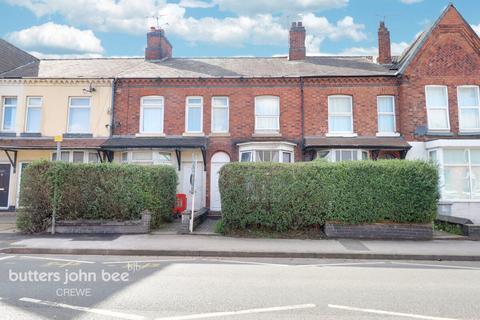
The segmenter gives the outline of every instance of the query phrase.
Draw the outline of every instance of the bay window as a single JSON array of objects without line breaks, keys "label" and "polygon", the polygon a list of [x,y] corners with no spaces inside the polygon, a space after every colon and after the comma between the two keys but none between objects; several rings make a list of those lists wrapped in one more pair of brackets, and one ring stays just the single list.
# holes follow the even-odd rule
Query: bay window
[{"label": "bay window", "polygon": [[459,123],[460,131],[480,131],[480,109],[479,86],[461,86],[457,88],[457,94],[459,113]]},{"label": "bay window", "polygon": [[187,97],[186,116],[186,133],[203,133],[203,97]]},{"label": "bay window", "polygon": [[390,135],[395,134],[396,130],[395,119],[395,101],[393,96],[377,96],[377,106],[378,128],[378,135]]},{"label": "bay window", "polygon": [[448,91],[446,86],[429,85],[431,86],[425,86],[428,128],[429,130],[446,131],[450,130],[449,118],[448,101]]},{"label": "bay window", "polygon": [[159,96],[152,96],[148,97],[141,97],[140,128],[140,133],[153,134],[163,134],[164,122],[164,98]]},{"label": "bay window", "polygon": [[17,97],[4,97],[3,100],[3,118],[2,131],[8,131],[12,132],[15,131],[16,115],[17,101]]},{"label": "bay window", "polygon": [[273,96],[256,96],[255,99],[255,132],[260,133],[278,133],[279,131],[280,105],[280,101],[279,97]]},{"label": "bay window", "polygon": [[26,132],[31,133],[39,133],[41,130],[41,119],[42,101],[42,97],[27,97],[26,123],[26,127],[25,128]]},{"label": "bay window", "polygon": [[458,200],[456,201],[480,200],[480,149],[466,148],[443,148],[429,151],[429,159],[439,164],[440,170],[440,182],[442,197],[443,200]]},{"label": "bay window", "polygon": [[329,134],[353,134],[353,119],[352,96],[328,96],[328,126]]},{"label": "bay window", "polygon": [[294,162],[294,150],[295,144],[288,142],[249,142],[245,143],[242,143],[237,146],[239,146],[240,156],[239,155],[240,162],[267,162],[286,163],[290,163]]},{"label": "bay window", "polygon": [[90,133],[90,113],[91,105],[90,107],[91,99],[88,97],[71,97],[69,100],[68,133]]},{"label": "bay window", "polygon": [[[59,160],[64,162],[83,163],[101,163],[100,158],[97,152],[95,151],[61,151],[60,159]],[[56,161],[57,159],[57,153],[53,152],[51,157],[52,161]]]},{"label": "bay window", "polygon": [[171,152],[165,151],[154,151],[144,150],[146,151],[140,150],[142,151],[128,151],[122,152],[120,161],[123,163],[129,163],[143,165],[172,165]]},{"label": "bay window", "polygon": [[369,160],[369,155],[368,151],[360,149],[332,149],[330,150],[321,150],[317,151],[316,159],[325,159],[332,162],[352,161],[363,160]]},{"label": "bay window", "polygon": [[229,129],[229,97],[212,97],[212,122],[211,129],[212,133],[228,133]]}]

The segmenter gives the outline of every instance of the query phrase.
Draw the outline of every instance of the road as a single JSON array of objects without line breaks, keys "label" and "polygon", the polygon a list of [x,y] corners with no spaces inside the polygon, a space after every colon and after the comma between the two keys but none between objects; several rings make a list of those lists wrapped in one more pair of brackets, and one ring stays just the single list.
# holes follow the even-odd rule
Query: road
[{"label": "road", "polygon": [[172,319],[176,320],[199,319],[400,319],[460,320],[480,318],[480,262],[375,261],[345,260],[201,258],[157,257],[69,256],[35,255],[31,256],[0,255],[0,319]]}]

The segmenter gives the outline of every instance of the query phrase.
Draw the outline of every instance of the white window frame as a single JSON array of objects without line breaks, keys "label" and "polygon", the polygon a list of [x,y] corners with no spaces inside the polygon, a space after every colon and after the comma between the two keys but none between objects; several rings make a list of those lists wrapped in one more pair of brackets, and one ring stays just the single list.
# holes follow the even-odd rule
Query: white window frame
[{"label": "white window frame", "polygon": [[[96,151],[90,150],[61,150],[61,153],[67,152],[69,154],[68,159],[68,163],[73,163],[73,156],[74,152],[83,152],[83,161],[80,163],[101,163],[102,161],[101,157],[100,157]],[[94,153],[98,155],[99,162],[89,162],[89,155],[90,153]],[[53,157],[55,153],[56,155],[56,151],[53,151],[50,156],[50,160],[54,162]],[[54,160],[57,161],[59,160]]]},{"label": "white window frame", "polygon": [[239,144],[239,162],[242,158],[242,154],[247,153],[251,153],[250,162],[256,162],[256,151],[279,151],[279,161],[274,163],[283,163],[283,154],[286,153],[290,154],[291,163],[295,162],[294,156],[295,154],[294,152],[295,144],[288,142],[248,142]]},{"label": "white window frame", "polygon": [[[279,96],[269,95],[258,95],[260,96],[255,96],[254,103],[255,130],[255,133],[265,134],[278,133],[280,132],[280,117],[281,111],[280,98]],[[276,100],[278,104],[278,115],[257,115],[257,100],[261,99],[265,99],[267,98],[271,98]],[[257,118],[274,118],[272,117],[276,117],[276,128],[266,129],[259,129],[257,126]]]},{"label": "white window frame", "polygon": [[[2,100],[2,132],[16,132],[16,121],[18,106],[18,97],[16,96],[4,96]],[[13,125],[13,129],[6,130],[5,127],[5,111],[7,107],[11,108],[14,106],[12,105],[6,105],[6,99],[8,99],[9,98],[14,98],[16,99],[16,103],[14,107],[15,111],[15,116]]]},{"label": "white window frame", "polygon": [[[428,130],[431,131],[441,131],[445,132],[446,131],[450,132],[450,124],[449,109],[449,105],[448,86],[444,85],[426,85],[424,90],[425,92],[425,103],[426,107],[427,119]],[[441,88],[445,89],[446,103],[446,107],[433,107],[429,106],[428,96],[427,92],[429,87],[430,88]],[[447,126],[446,128],[432,128],[430,123],[429,110],[433,110],[431,109],[438,110],[446,110],[446,114]]]},{"label": "white window frame", "polygon": [[[458,108],[459,126],[459,131],[462,132],[476,132],[480,131],[480,127],[474,128],[462,128],[462,109],[470,109],[477,110],[480,119],[480,90],[479,86],[473,85],[463,85],[457,87],[457,104]],[[477,106],[465,106],[461,107],[459,102],[460,90],[463,88],[472,88],[476,89],[478,101],[477,102]]]},{"label": "white window frame", "polygon": [[[168,150],[145,150],[139,149],[141,150],[126,151],[122,152],[119,161],[122,163],[127,164],[125,163],[132,164],[150,163],[153,165],[172,165],[174,164],[172,152]],[[151,152],[152,155],[151,160],[133,160],[133,154],[136,152]],[[159,155],[161,154],[169,154],[170,156],[170,161],[163,161]],[[126,155],[126,159],[123,159],[123,155]]]},{"label": "white window frame", "polygon": [[[76,134],[77,133],[87,133],[87,134],[91,133],[91,126],[92,116],[91,112],[92,110],[91,106],[92,102],[92,97],[91,97],[71,96],[73,97],[69,97],[69,101],[67,119],[67,132],[70,133]],[[89,111],[89,118],[88,129],[85,131],[71,131],[70,128],[70,116],[71,110],[72,108],[77,109],[88,109]],[[89,101],[89,105],[87,106],[74,106],[72,107],[71,103],[72,99],[88,99]]]},{"label": "white window frame", "polygon": [[[370,160],[370,154],[368,150],[362,149],[341,149],[338,148],[334,149],[326,149],[318,150],[316,156],[317,159],[322,159],[319,157],[319,153],[322,152],[328,151],[328,154],[324,157],[322,158],[328,160],[329,162],[339,162],[344,161],[341,159],[337,161],[336,156],[336,151],[340,151],[340,152],[344,151],[355,152],[357,153],[357,158],[356,160],[352,160],[350,161],[355,161]],[[363,154],[367,154],[367,159],[363,159]]]},{"label": "white window frame", "polygon": [[[353,97],[350,95],[332,95],[328,96],[328,102],[327,109],[328,117],[327,122],[328,120],[328,132],[327,136],[355,136],[354,130],[353,111]],[[330,124],[330,117],[333,116],[350,116],[350,124],[351,130],[349,131],[331,131]],[[335,112],[331,113],[330,110],[330,106],[331,100],[337,98],[348,98],[350,101],[350,112]]]},{"label": "white window frame", "polygon": [[[43,108],[43,97],[39,96],[28,96],[26,100],[27,100],[25,116],[25,129],[24,127],[25,132],[30,133],[40,133],[41,131],[42,114]],[[36,109],[34,108],[40,109],[40,131],[30,131],[28,130],[29,118],[29,113],[30,109]],[[37,98],[41,101],[39,106],[30,104],[30,99],[32,99],[33,98]]]},{"label": "white window frame", "polygon": [[[229,128],[230,116],[229,112],[230,108],[229,97],[227,96],[213,96],[211,100],[211,132],[214,133],[221,133],[225,134],[229,133]],[[227,111],[226,130],[224,131],[215,131],[214,128],[214,109],[226,109]],[[217,99],[226,99],[227,104],[225,108],[225,106],[216,106],[214,100]]]},{"label": "white window frame", "polygon": [[[395,96],[393,95],[378,95],[377,98],[377,136],[398,136],[397,130],[396,119],[396,103]],[[389,132],[382,132],[378,129],[380,128],[379,124],[379,120],[381,115],[393,116],[393,131]],[[392,98],[393,108],[392,112],[381,112],[379,109],[379,100],[382,98]]]},{"label": "white window frame", "polygon": [[[164,133],[164,127],[165,119],[164,121],[165,107],[165,100],[163,96],[143,96],[140,100],[140,112],[139,133],[145,135],[163,135]],[[161,124],[161,130],[159,131],[145,131],[143,126],[144,114],[144,109],[158,109],[161,108],[162,119]],[[157,99],[161,100],[161,106],[159,105],[151,105],[149,104],[145,105],[144,103],[144,99]]]},{"label": "white window frame", "polygon": [[[185,132],[191,134],[203,134],[203,110],[204,100],[202,96],[188,96],[187,98],[186,96],[185,117]],[[190,107],[196,108],[200,107],[200,130],[198,131],[192,131],[188,130],[189,116],[189,111],[188,113]],[[200,105],[195,104],[191,105],[189,103],[189,99],[201,99],[201,101]]]}]

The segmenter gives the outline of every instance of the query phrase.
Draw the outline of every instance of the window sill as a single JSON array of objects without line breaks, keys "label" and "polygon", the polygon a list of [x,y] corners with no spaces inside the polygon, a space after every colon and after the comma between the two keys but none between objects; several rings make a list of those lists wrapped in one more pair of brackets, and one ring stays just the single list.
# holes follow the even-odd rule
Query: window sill
[{"label": "window sill", "polygon": [[252,137],[280,137],[282,136],[281,133],[274,131],[276,132],[256,132],[252,134]]},{"label": "window sill", "polygon": [[458,133],[458,135],[463,136],[475,136],[480,135],[480,130],[477,130],[473,131],[462,131]]},{"label": "window sill", "polygon": [[428,135],[433,136],[453,136],[453,133],[449,131],[429,131],[425,134],[428,136]]},{"label": "window sill", "polygon": [[43,135],[39,132],[23,132],[19,134],[21,135],[19,136],[24,137],[40,137]]},{"label": "window sill", "polygon": [[164,137],[167,136],[163,133],[138,133],[134,136],[139,137]]},{"label": "window sill", "polygon": [[92,138],[93,136],[93,134],[91,133],[64,133],[63,136],[63,138]]},{"label": "window sill", "polygon": [[205,136],[205,133],[201,132],[195,133],[189,132],[185,132],[181,135],[184,136],[199,137],[199,136],[201,137]]},{"label": "window sill", "polygon": [[357,137],[358,135],[359,134],[353,133],[326,133],[325,137]]},{"label": "window sill", "polygon": [[16,132],[6,131],[2,131],[4,132],[0,132],[0,136],[7,137],[15,137],[17,135]]},{"label": "window sill", "polygon": [[209,137],[229,137],[231,136],[230,133],[226,132],[227,133],[210,133]]},{"label": "window sill", "polygon": [[400,133],[396,132],[390,132],[392,133],[384,132],[386,133],[382,132],[379,132],[375,134],[377,135],[375,136],[380,137],[399,137],[400,135]]}]

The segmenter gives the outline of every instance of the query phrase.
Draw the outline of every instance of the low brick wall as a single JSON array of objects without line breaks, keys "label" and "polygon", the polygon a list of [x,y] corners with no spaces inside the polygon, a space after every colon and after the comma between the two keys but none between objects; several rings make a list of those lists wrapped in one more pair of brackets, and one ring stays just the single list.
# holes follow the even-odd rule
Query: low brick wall
[{"label": "low brick wall", "polygon": [[480,240],[480,225],[476,224],[464,224],[466,225],[462,225],[463,232],[465,236],[467,236],[472,239]]},{"label": "low brick wall", "polygon": [[327,237],[334,238],[368,239],[378,239],[395,240],[399,239],[406,240],[429,240],[433,238],[433,228],[432,224],[381,224],[383,223],[373,224],[351,225],[332,223],[326,223],[324,227],[324,232]]},{"label": "low brick wall", "polygon": [[55,229],[55,233],[66,234],[141,234],[150,232],[150,227],[151,215],[148,213],[142,213],[142,220],[118,222],[117,221],[85,220],[57,221]]}]

